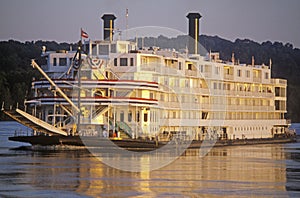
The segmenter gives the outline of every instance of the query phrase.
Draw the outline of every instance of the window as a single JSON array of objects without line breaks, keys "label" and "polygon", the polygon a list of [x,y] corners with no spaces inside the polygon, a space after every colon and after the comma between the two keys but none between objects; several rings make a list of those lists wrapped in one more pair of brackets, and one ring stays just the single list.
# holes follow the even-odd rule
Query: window
[{"label": "window", "polygon": [[280,88],[279,87],[275,87],[275,96],[278,96],[276,97],[280,96]]},{"label": "window", "polygon": [[120,114],[120,121],[123,122],[124,122],[124,111],[121,111]]},{"label": "window", "polygon": [[118,52],[121,53],[126,53],[126,44],[119,44],[118,47]]},{"label": "window", "polygon": [[118,64],[117,58],[114,58],[114,66],[117,66]]},{"label": "window", "polygon": [[53,66],[57,66],[57,59],[55,58],[53,58]]},{"label": "window", "polygon": [[222,83],[219,83],[218,86],[218,87],[221,91],[222,87]]},{"label": "window", "polygon": [[213,84],[213,88],[216,89],[217,89],[217,83],[215,81]]},{"label": "window", "polygon": [[144,113],[144,122],[147,122],[148,120],[148,114],[146,113]]},{"label": "window", "polygon": [[150,93],[150,99],[154,99],[154,93]]},{"label": "window", "polygon": [[130,66],[134,66],[134,58],[130,58]]},{"label": "window", "polygon": [[99,45],[99,55],[108,55],[109,53],[109,46],[107,45]]},{"label": "window", "polygon": [[84,49],[88,55],[89,53],[89,44],[85,44],[84,47]]},{"label": "window", "polygon": [[160,96],[160,100],[163,101],[164,101],[164,95],[162,93]]},{"label": "window", "polygon": [[182,70],[182,64],[183,63],[179,62],[179,70]]},{"label": "window", "polygon": [[280,110],[280,101],[279,100],[275,100],[275,110]]},{"label": "window", "polygon": [[240,78],[242,75],[241,74],[241,70],[239,69],[237,70],[237,74]]},{"label": "window", "polygon": [[188,64],[188,70],[192,70],[192,64]]},{"label": "window", "polygon": [[220,67],[215,67],[215,73],[217,76],[220,72]]},{"label": "window", "polygon": [[249,78],[250,76],[250,71],[248,69],[246,72],[246,77]]},{"label": "window", "polygon": [[225,68],[225,72],[228,76],[230,73],[230,69],[229,68]]},{"label": "window", "polygon": [[267,71],[265,74],[265,79],[269,79],[269,73]]},{"label": "window", "polygon": [[136,114],[136,121],[139,122],[140,120],[140,113],[138,111]]},{"label": "window", "polygon": [[67,58],[59,58],[59,66],[67,66]]},{"label": "window", "polygon": [[202,119],[207,119],[208,117],[208,112],[202,112]]},{"label": "window", "polygon": [[185,102],[185,96],[183,94],[181,97],[181,101],[182,103]]},{"label": "window", "polygon": [[120,58],[120,66],[128,66],[127,58]]},{"label": "window", "polygon": [[175,79],[175,87],[179,87],[179,79]]},{"label": "window", "polygon": [[97,55],[97,48],[96,44],[92,44],[92,55]]},{"label": "window", "polygon": [[168,77],[165,77],[164,80],[164,85],[168,85]]},{"label": "window", "polygon": [[186,79],[185,82],[185,87],[188,88],[189,86],[189,80]]},{"label": "window", "polygon": [[128,122],[131,122],[132,120],[132,111],[129,111],[128,114]]},{"label": "window", "polygon": [[200,72],[203,73],[203,65],[200,65]]},{"label": "window", "polygon": [[71,66],[72,62],[72,58],[69,58],[69,66]]},{"label": "window", "polygon": [[111,53],[116,53],[116,44],[111,44]]}]

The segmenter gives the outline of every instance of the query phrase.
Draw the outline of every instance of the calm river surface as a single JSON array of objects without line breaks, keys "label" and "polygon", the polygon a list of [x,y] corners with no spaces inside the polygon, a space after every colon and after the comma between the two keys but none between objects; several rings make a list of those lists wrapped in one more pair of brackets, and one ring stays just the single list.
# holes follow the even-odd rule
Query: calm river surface
[{"label": "calm river surface", "polygon": [[[236,197],[300,197],[300,143],[229,147],[215,148],[205,157],[200,158],[196,150],[191,150],[170,164],[160,169],[149,172],[136,173],[123,171],[112,168],[102,163],[85,150],[53,151],[39,151],[11,150],[25,144],[7,141],[8,137],[14,134],[15,129],[25,128],[15,122],[0,122],[0,197],[119,197]],[[294,124],[293,127],[298,128],[298,134],[300,130],[300,124]]]}]

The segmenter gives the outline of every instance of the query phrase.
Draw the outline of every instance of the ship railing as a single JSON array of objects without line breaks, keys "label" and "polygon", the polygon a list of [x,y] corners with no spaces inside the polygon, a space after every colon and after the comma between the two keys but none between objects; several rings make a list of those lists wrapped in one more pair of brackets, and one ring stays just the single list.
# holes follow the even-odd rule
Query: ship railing
[{"label": "ship railing", "polygon": [[140,71],[147,71],[161,73],[162,71],[162,67],[160,65],[154,64],[148,64],[144,65],[140,65],[139,68]]},{"label": "ship railing", "polygon": [[283,79],[280,79],[276,78],[277,79],[271,79],[271,83],[278,85],[281,85],[286,86],[287,84],[287,80]]},{"label": "ship railing", "polygon": [[79,131],[79,136],[101,136],[100,132],[93,129],[83,129]]},{"label": "ship railing", "polygon": [[224,79],[227,80],[233,80],[234,78],[234,76],[230,74],[224,74]]},{"label": "ship railing", "polygon": [[27,128],[27,130],[19,129],[15,130],[14,135],[15,136],[32,136],[33,135],[33,131],[31,129]]},{"label": "ship railing", "polygon": [[[180,74],[180,71],[179,71],[175,68],[163,66],[155,64],[148,64],[146,65],[140,65],[139,68],[140,71],[146,71],[160,73],[167,74],[171,74],[176,75]],[[189,75],[196,76],[197,76],[197,72],[194,71],[194,74],[191,70],[191,74],[190,72]]]},{"label": "ship railing", "polygon": [[165,108],[170,108],[177,109],[194,110],[198,109],[199,111],[201,108],[201,104],[197,102],[183,102],[181,101],[173,102],[159,101],[159,106]]},{"label": "ship railing", "polygon": [[225,90],[226,95],[233,96],[240,96],[257,97],[263,97],[270,98],[274,97],[274,93],[270,92],[264,92],[248,91],[241,91],[229,90]]},{"label": "ship railing", "polygon": [[196,94],[209,94],[210,92],[210,90],[205,88],[195,87],[181,87],[175,86],[171,87],[165,86],[160,86],[160,89],[163,91],[168,91],[175,92],[177,94],[185,93]]},{"label": "ship railing", "polygon": [[159,105],[160,107],[169,108],[180,108],[181,107],[181,103],[179,102],[173,102],[163,101],[159,101]]},{"label": "ship railing", "polygon": [[274,107],[272,106],[259,106],[245,105],[229,104],[226,106],[226,110],[229,111],[235,110],[240,111],[244,111],[246,110],[251,112],[252,111],[273,111],[274,109]]},{"label": "ship railing", "polygon": [[186,76],[198,77],[199,76],[199,72],[197,71],[190,70],[186,70],[185,73]]},{"label": "ship railing", "polygon": [[141,137],[143,133],[142,132],[142,128],[139,124],[138,122],[132,122],[128,124],[132,131],[131,136],[132,139],[135,139]]},{"label": "ship railing", "polygon": [[173,68],[165,67],[163,67],[161,68],[163,73],[166,74],[170,74],[177,75],[177,70]]},{"label": "ship railing", "polygon": [[72,121],[70,120],[74,117],[67,117],[66,119],[58,121],[54,124],[54,126],[59,128],[62,129],[66,129],[66,126]]},{"label": "ship railing", "polygon": [[256,82],[261,83],[262,80],[261,77],[253,77],[253,82]]},{"label": "ship railing", "polygon": [[140,71],[147,71],[154,72],[158,72],[158,68],[153,65],[141,65],[140,67]]},{"label": "ship railing", "polygon": [[205,78],[211,78],[212,74],[211,72],[204,72],[203,74]]}]

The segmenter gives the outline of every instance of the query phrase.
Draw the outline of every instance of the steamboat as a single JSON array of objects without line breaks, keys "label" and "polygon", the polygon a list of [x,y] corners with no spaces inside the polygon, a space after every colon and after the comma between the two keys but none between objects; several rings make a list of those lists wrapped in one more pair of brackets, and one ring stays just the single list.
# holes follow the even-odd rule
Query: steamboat
[{"label": "steamboat", "polygon": [[[89,40],[79,41],[77,51],[72,50],[48,51],[43,47],[42,56],[45,60],[45,64],[40,66],[32,59],[32,66],[38,70],[43,77],[32,82],[32,96],[24,102],[26,108],[6,109],[2,108],[3,112],[13,119],[30,128],[32,132],[26,134],[17,131],[9,140],[29,143],[33,145],[68,145],[85,146],[82,137],[92,140],[96,137],[109,140],[121,147],[130,148],[145,148],[154,149],[162,146],[173,139],[191,142],[190,147],[199,147],[205,139],[217,139],[216,145],[250,144],[294,141],[295,132],[289,129],[290,122],[285,119],[287,95],[287,80],[271,78],[271,60],[269,65],[256,65],[253,57],[250,65],[238,63],[233,54],[231,61],[222,61],[218,52],[209,52],[205,55],[199,55],[199,21],[202,16],[198,13],[189,13],[187,17],[189,21],[189,31],[188,48],[182,51],[178,50],[162,49],[158,47],[138,47],[138,43],[133,40],[114,39],[114,21],[116,17],[112,14],[104,14],[102,18],[104,22],[103,35],[103,40]],[[81,36],[87,39],[87,34],[81,30]]]}]

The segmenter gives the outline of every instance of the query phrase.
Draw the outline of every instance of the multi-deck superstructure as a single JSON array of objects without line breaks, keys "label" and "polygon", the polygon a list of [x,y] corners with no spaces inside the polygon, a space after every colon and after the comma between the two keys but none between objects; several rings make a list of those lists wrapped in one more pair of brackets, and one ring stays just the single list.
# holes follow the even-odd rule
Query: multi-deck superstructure
[{"label": "multi-deck superstructure", "polygon": [[256,65],[253,57],[250,65],[239,63],[232,54],[232,61],[222,61],[217,52],[208,52],[206,56],[199,56],[198,50],[199,20],[201,16],[197,13],[190,13],[188,17],[190,21],[190,29],[189,50],[182,53],[168,49],[161,49],[157,47],[138,48],[137,43],[132,41],[112,40],[114,15],[104,15],[104,40],[100,41],[89,40],[79,44],[79,51],[66,51],[48,52],[44,50],[42,55],[48,62],[40,68],[34,61],[33,66],[41,70],[45,78],[37,80],[32,82],[33,97],[25,102],[26,110],[6,111],[7,114],[23,124],[31,127],[34,131],[34,135],[46,134],[51,136],[55,135],[72,136],[104,136],[117,137],[121,139],[154,138],[160,141],[169,140],[174,136],[185,139],[202,140],[214,137],[227,140],[271,138],[288,135],[288,123],[284,116],[286,112],[286,96],[287,80],[271,78],[271,60],[269,65]]}]

